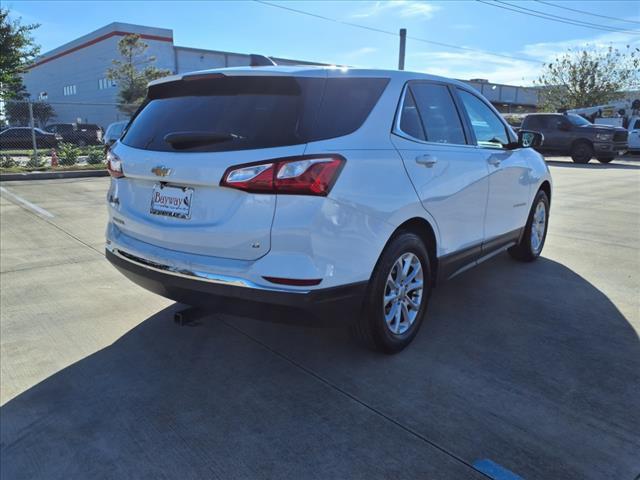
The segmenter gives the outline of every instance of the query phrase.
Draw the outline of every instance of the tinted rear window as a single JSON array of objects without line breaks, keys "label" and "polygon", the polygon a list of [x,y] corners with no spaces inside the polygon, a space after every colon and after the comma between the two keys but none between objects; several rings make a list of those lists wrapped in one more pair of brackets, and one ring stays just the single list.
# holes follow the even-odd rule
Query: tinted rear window
[{"label": "tinted rear window", "polygon": [[133,120],[122,141],[132,147],[160,151],[174,151],[173,146],[163,140],[168,133],[185,132],[232,134],[233,138],[215,143],[193,146],[187,151],[228,151],[292,145],[349,134],[361,126],[380,96],[388,79],[360,78],[335,79],[291,77],[240,76],[178,81],[151,87],[146,103]]}]

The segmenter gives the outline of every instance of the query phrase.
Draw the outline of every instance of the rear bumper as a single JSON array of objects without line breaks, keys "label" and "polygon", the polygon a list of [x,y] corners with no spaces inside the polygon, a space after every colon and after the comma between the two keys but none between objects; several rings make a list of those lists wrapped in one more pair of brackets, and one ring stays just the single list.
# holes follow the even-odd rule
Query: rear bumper
[{"label": "rear bumper", "polygon": [[322,324],[343,324],[354,319],[360,312],[366,289],[367,281],[342,286],[304,291],[300,290],[268,289],[239,278],[221,275],[201,274],[197,272],[172,270],[168,267],[132,255],[111,246],[106,246],[106,257],[121,273],[135,283],[150,291],[178,302],[206,308],[218,312],[231,313],[237,315],[247,315],[261,319],[291,323]]}]

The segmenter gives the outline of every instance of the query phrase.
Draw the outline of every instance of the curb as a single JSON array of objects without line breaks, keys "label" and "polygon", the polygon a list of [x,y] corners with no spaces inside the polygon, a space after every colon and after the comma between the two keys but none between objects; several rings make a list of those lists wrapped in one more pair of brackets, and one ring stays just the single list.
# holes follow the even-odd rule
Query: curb
[{"label": "curb", "polygon": [[78,170],[54,172],[50,171],[46,172],[9,173],[0,174],[0,181],[10,181],[33,180],[65,179],[79,178],[100,177],[109,176],[108,170],[104,169],[105,170]]}]

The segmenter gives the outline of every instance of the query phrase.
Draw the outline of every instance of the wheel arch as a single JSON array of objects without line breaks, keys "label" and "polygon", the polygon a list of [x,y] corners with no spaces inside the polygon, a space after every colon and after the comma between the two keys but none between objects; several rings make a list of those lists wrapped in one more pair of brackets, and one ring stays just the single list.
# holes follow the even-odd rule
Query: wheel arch
[{"label": "wheel arch", "polygon": [[411,232],[419,236],[425,245],[429,255],[429,259],[431,263],[431,279],[434,285],[437,278],[438,267],[437,246],[437,239],[435,230],[428,220],[422,217],[413,217],[408,219],[398,226],[385,244],[385,249],[394,237],[395,238],[400,232]]},{"label": "wheel arch", "polygon": [[592,140],[589,139],[584,137],[582,137],[575,139],[571,144],[571,149],[572,149],[577,145],[581,143],[584,143],[589,145],[592,149],[594,148]]},{"label": "wheel arch", "polygon": [[539,192],[540,190],[544,191],[547,196],[550,205],[551,203],[552,191],[550,182],[548,180],[544,180],[541,184],[538,190]]}]

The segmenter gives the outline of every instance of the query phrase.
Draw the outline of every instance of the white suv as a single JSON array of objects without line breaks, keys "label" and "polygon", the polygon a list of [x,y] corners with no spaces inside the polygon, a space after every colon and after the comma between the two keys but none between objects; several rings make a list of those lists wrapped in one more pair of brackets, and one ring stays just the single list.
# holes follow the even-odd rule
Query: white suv
[{"label": "white suv", "polygon": [[541,142],[541,134],[523,131],[517,137],[500,115],[481,95],[461,82],[423,74],[395,71],[273,66],[213,70],[169,77],[150,83],[147,100],[107,156],[112,180],[108,195],[107,258],[131,280],[156,293],[187,304],[229,307],[241,313],[248,307],[304,311],[320,317],[342,318],[350,323],[355,337],[386,353],[398,352],[411,342],[422,323],[431,291],[437,284],[506,249],[517,259],[529,261],[539,256],[545,240],[551,195],[551,177],[543,158],[530,147]]}]

